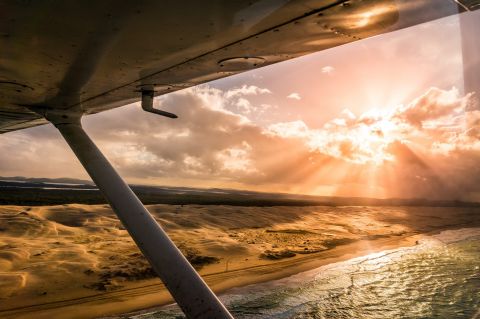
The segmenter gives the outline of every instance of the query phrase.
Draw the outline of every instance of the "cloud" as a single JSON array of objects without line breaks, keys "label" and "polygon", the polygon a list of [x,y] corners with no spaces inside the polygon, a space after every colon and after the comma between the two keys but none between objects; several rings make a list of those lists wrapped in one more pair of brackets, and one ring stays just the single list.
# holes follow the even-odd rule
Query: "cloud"
[{"label": "cloud", "polygon": [[480,139],[480,110],[474,110],[465,113],[465,121],[466,129],[465,134],[469,137],[476,139]]},{"label": "cloud", "polygon": [[[479,183],[480,179],[480,111],[472,106],[474,95],[460,96],[458,90],[429,89],[421,96],[404,106],[381,110],[371,110],[357,116],[347,109],[321,127],[311,128],[303,120],[275,123],[263,128],[244,115],[262,106],[253,105],[246,97],[262,90],[243,86],[227,92],[204,85],[161,97],[155,100],[155,106],[179,114],[179,119],[171,120],[143,112],[137,104],[87,117],[84,121],[84,127],[124,177],[136,183],[148,183],[199,186],[236,187],[261,190],[310,193],[320,188],[325,195],[444,198],[442,199],[480,199]],[[2,175],[65,176],[85,178],[85,173],[52,125],[22,131],[0,135],[0,164]],[[234,113],[233,108],[242,109]]]},{"label": "cloud", "polygon": [[252,85],[243,85],[240,87],[236,87],[225,91],[209,87],[208,90],[202,89],[200,88],[193,91],[195,95],[201,99],[203,103],[207,103],[210,109],[237,114],[245,115],[244,120],[249,121],[248,117],[254,114],[258,115],[261,114],[271,107],[270,105],[264,103],[254,104],[247,98],[251,96],[271,94],[270,90],[266,88],[262,88]]},{"label": "cloud", "polygon": [[299,93],[296,93],[294,92],[290,94],[286,97],[290,99],[301,100],[301,95],[300,97]]},{"label": "cloud", "polygon": [[255,107],[253,107],[249,100],[248,100],[244,98],[239,98],[236,102],[236,104],[235,104],[241,112],[249,114],[250,113],[255,110]]},{"label": "cloud", "polygon": [[297,138],[304,138],[308,137],[311,131],[305,123],[300,120],[289,122],[284,122],[272,124],[268,126],[268,130],[267,132],[272,134],[278,136],[286,138],[290,137]]},{"label": "cloud", "polygon": [[323,68],[322,66],[321,72],[323,73],[330,74],[334,72],[335,70],[335,68],[331,66],[324,66]]},{"label": "cloud", "polygon": [[257,172],[257,171],[249,157],[252,148],[245,140],[241,146],[226,149],[222,151],[217,154],[218,159],[223,163],[223,169],[233,172],[240,172],[253,173]]},{"label": "cloud", "polygon": [[[431,88],[406,106],[401,105],[392,109],[380,110],[372,109],[357,117],[348,110],[342,111],[339,117],[333,119],[317,130],[310,128],[302,121],[297,121],[273,124],[268,127],[269,133],[284,138],[302,140],[311,153],[320,153],[334,159],[329,161],[339,167],[341,163],[350,163],[349,171],[353,169],[363,172],[373,169],[376,173],[369,172],[370,181],[362,180],[364,174],[359,172],[357,178],[349,176],[348,180],[352,183],[378,186],[386,191],[386,196],[403,197],[424,197],[442,199],[471,199],[480,200],[480,193],[478,183],[480,179],[480,169],[477,164],[480,157],[480,110],[473,109],[472,104],[477,103],[471,93],[461,98],[457,89],[443,90]],[[347,183],[344,179],[338,184]]]},{"label": "cloud", "polygon": [[441,90],[437,88],[430,88],[426,93],[413,101],[405,107],[399,107],[395,116],[401,120],[417,127],[422,127],[425,122],[437,120],[446,117],[452,117],[452,115],[462,112],[466,109],[467,104],[470,99],[470,94],[461,99],[458,95],[458,91],[455,87],[448,91]]},{"label": "cloud", "polygon": [[224,96],[225,96],[225,98],[229,99],[236,96],[254,95],[263,94],[271,94],[270,90],[266,88],[260,88],[256,86],[252,85],[243,85],[242,87],[231,89],[227,91],[226,92]]}]

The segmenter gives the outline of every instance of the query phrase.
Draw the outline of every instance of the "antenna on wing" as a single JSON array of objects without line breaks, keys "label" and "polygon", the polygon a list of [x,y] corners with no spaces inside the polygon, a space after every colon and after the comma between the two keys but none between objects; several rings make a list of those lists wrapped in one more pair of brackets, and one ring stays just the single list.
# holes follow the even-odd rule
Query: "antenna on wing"
[{"label": "antenna on wing", "polygon": [[153,108],[153,103],[154,95],[155,91],[152,89],[143,89],[141,90],[142,98],[141,105],[143,110],[152,113],[160,115],[171,118],[178,118],[178,116],[172,113]]}]

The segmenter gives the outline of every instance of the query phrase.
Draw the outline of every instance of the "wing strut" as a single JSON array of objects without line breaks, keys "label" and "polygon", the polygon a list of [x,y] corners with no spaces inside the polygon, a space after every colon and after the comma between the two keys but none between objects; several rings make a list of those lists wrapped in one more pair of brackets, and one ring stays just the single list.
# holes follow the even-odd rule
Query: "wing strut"
[{"label": "wing strut", "polygon": [[50,116],[44,115],[55,125],[78,158],[92,179],[101,191],[127,230],[182,310],[188,318],[203,318],[207,319],[224,318],[233,318],[228,311],[194,269],[143,205],[127,184],[121,178],[83,129],[81,125],[80,116],[63,115],[59,116],[54,114]]}]

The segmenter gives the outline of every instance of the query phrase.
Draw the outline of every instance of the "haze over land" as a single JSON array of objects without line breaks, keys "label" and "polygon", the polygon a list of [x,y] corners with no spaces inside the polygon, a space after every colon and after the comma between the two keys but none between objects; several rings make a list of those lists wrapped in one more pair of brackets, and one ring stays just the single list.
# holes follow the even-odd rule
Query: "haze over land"
[{"label": "haze over land", "polygon": [[[419,206],[442,207],[479,207],[480,203],[447,199],[435,200],[424,198],[388,198],[382,199],[363,197],[343,197],[321,196],[281,193],[272,193],[230,189],[156,186],[138,185],[129,185],[144,204],[177,204],[181,205],[190,204],[213,205],[256,206],[342,206],[346,205],[391,206]],[[102,204],[107,202],[98,189],[91,181],[68,178],[58,178],[54,179],[44,178],[6,177],[0,177],[0,188],[2,195],[0,199],[0,205],[28,205],[41,206],[76,203],[83,204]]]}]

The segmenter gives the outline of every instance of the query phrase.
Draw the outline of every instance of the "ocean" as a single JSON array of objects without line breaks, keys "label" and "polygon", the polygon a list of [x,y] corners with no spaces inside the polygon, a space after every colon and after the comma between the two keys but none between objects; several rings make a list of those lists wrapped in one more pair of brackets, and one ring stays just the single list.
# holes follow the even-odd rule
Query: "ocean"
[{"label": "ocean", "polygon": [[[382,318],[459,318],[480,319],[480,228],[466,228],[464,229],[444,231],[436,235],[427,236],[412,247],[393,249],[328,265],[279,280],[232,289],[220,297],[235,318],[359,318],[371,319]],[[176,304],[120,316],[114,318],[146,319],[161,318],[184,318]]]}]

